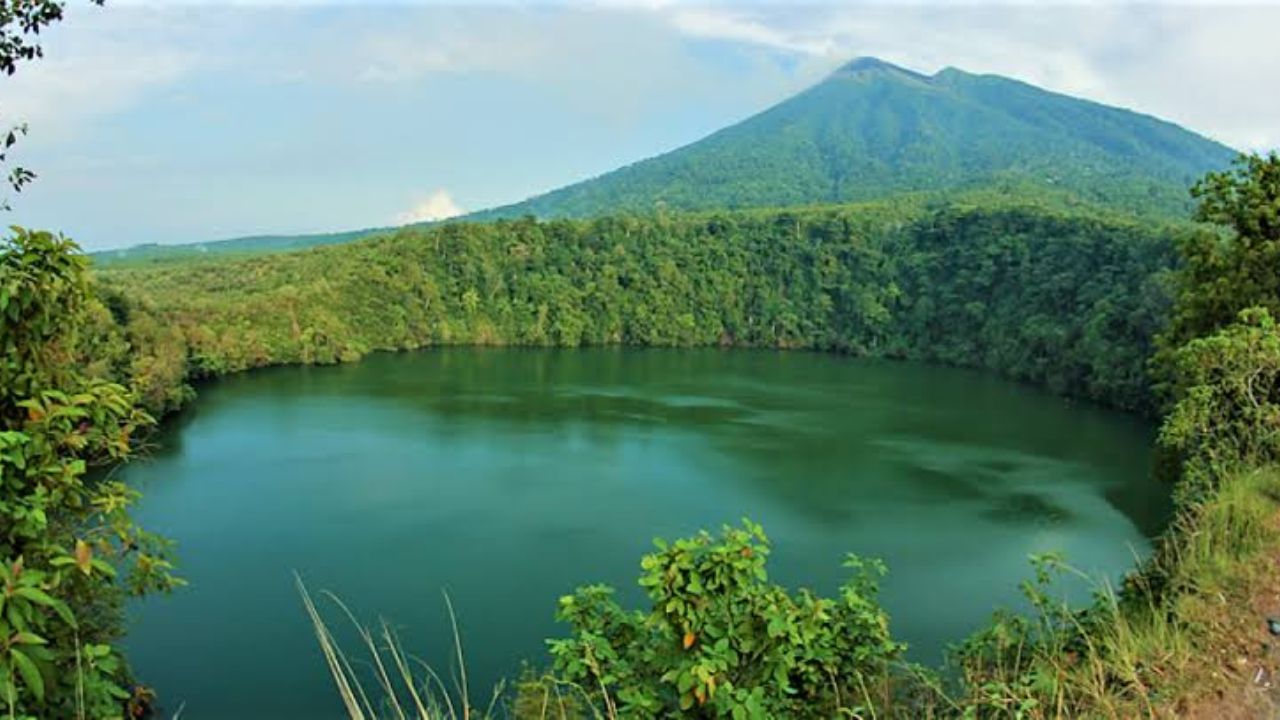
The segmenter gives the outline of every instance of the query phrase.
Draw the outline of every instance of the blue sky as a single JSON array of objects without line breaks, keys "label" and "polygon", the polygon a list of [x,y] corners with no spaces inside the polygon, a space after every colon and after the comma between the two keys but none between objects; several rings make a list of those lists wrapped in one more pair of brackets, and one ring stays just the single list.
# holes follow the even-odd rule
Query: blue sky
[{"label": "blue sky", "polygon": [[0,121],[28,121],[32,131],[14,155],[41,177],[16,198],[6,223],[62,230],[92,250],[148,242],[190,242],[251,234],[311,232],[388,225],[512,202],[680,146],[786,98],[854,56],[873,55],[928,73],[946,66],[1012,76],[1049,88],[1161,116],[1241,149],[1280,148],[1280,94],[1271,90],[1280,74],[1280,5],[1186,5],[878,3],[740,5],[667,2],[515,4],[282,2],[112,2],[102,9],[71,0],[67,21],[47,35],[45,58],[0,81]]}]

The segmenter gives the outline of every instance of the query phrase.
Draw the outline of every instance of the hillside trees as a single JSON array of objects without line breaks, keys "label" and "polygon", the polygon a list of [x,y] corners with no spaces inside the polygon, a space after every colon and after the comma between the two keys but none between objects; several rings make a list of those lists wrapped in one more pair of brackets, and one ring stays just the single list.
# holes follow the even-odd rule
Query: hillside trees
[{"label": "hillside trees", "polygon": [[1144,226],[1105,215],[985,202],[929,208],[899,202],[826,208],[548,221],[522,220],[415,228],[349,245],[223,262],[172,263],[152,268],[110,269],[98,275],[133,354],[121,378],[137,389],[153,412],[166,412],[184,401],[181,374],[195,379],[267,364],[344,362],[369,352],[448,344],[547,346],[624,345],[802,348],[925,360],[988,369],[1069,395],[1129,408],[1147,408],[1150,400],[1144,366],[1154,333],[1168,315],[1172,228]]},{"label": "hillside trees", "polygon": [[1200,201],[1195,218],[1214,227],[1187,236],[1179,247],[1185,266],[1180,274],[1181,292],[1168,332],[1162,337],[1162,347],[1172,349],[1191,339],[1204,336],[1233,321],[1242,310],[1251,307],[1264,307],[1274,316],[1280,316],[1280,155],[1273,152],[1266,156],[1242,156],[1229,171],[1209,174],[1193,188],[1192,193]]},{"label": "hillside trees", "polygon": [[[14,228],[12,235],[0,240],[0,708],[11,718],[69,718],[139,716],[146,708],[150,691],[130,687],[126,664],[112,644],[122,632],[121,599],[126,592],[139,593],[173,586],[163,542],[135,525],[127,512],[137,493],[123,484],[92,473],[93,469],[123,460],[130,454],[133,435],[152,421],[126,388],[107,379],[122,375],[130,351],[110,310],[94,299],[87,273],[87,261],[74,243],[59,236]],[[0,72],[12,76],[22,63],[42,56],[39,33],[63,17],[64,3],[51,0],[0,0]],[[19,124],[0,134],[0,169],[26,127]],[[30,170],[17,166],[6,169],[8,185],[17,193],[36,176]]]}]

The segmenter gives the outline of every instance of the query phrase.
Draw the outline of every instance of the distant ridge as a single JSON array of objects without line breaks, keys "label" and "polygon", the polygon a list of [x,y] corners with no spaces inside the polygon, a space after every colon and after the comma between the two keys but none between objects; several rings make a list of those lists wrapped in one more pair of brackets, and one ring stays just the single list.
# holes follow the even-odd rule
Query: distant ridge
[{"label": "distant ridge", "polygon": [[89,254],[98,266],[149,264],[191,259],[209,256],[221,257],[291,251],[317,246],[346,243],[390,230],[392,228],[370,228],[357,230],[326,233],[291,235],[258,235],[203,242],[161,245],[156,243],[141,244],[125,248],[97,251]]}]

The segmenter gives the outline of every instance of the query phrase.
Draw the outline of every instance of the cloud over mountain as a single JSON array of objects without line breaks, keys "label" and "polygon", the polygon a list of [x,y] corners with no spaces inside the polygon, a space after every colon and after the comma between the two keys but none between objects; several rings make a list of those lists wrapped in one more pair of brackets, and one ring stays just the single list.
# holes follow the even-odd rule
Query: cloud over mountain
[{"label": "cloud over mountain", "polygon": [[458,216],[464,213],[463,209],[459,207],[451,196],[445,189],[441,188],[434,191],[429,195],[418,202],[410,209],[397,215],[395,219],[397,224],[409,224],[442,220]]}]

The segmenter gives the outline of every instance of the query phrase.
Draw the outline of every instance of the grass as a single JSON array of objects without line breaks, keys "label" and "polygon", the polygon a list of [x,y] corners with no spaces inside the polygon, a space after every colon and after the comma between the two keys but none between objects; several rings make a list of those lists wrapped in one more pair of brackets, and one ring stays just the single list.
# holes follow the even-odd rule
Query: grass
[{"label": "grass", "polygon": [[1280,551],[1280,471],[1272,467],[1230,477],[1213,498],[1183,511],[1171,526],[1155,559],[1129,578],[1122,593],[1103,583],[1096,585],[1096,603],[1084,613],[1070,613],[1065,606],[1038,602],[1040,633],[1018,635],[1016,646],[1003,653],[988,653],[989,662],[970,669],[960,707],[994,711],[995,715],[1028,718],[1148,718],[1185,717],[1211,697],[1215,705],[1205,716],[1248,717],[1271,702],[1249,688],[1271,662],[1263,650],[1265,614],[1256,601],[1280,583],[1276,560]]},{"label": "grass", "polygon": [[375,630],[363,625],[348,606],[330,592],[320,593],[351,626],[359,639],[360,657],[354,657],[345,652],[300,576],[295,575],[295,582],[346,715],[353,720],[484,720],[504,714],[543,720],[575,720],[579,718],[615,718],[613,714],[587,710],[586,694],[575,686],[548,678],[525,678],[520,700],[504,713],[499,712],[499,705],[507,695],[504,683],[494,688],[487,706],[480,708],[471,703],[463,646],[452,603],[447,594],[443,596],[453,632],[453,653],[457,671],[447,683],[429,664],[405,651],[395,631],[386,620],[380,619]]},{"label": "grass", "polygon": [[[348,716],[353,720],[376,720],[380,718],[394,718],[398,720],[469,720],[491,716],[493,707],[482,713],[471,705],[461,641],[451,603],[446,594],[445,599],[453,629],[458,672],[453,678],[452,688],[427,664],[405,652],[393,628],[384,620],[380,620],[376,632],[361,624],[347,605],[330,593],[323,593],[351,623],[360,639],[365,656],[357,660],[350,658],[342,649],[299,576],[294,578],[327,665]],[[372,695],[364,687],[371,679],[376,690]],[[502,693],[500,688],[494,692],[494,704]],[[363,673],[357,671],[357,663],[364,669]],[[422,674],[415,678],[414,667]]]}]

